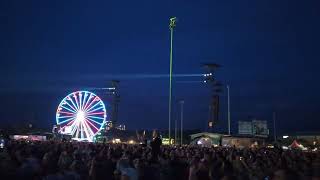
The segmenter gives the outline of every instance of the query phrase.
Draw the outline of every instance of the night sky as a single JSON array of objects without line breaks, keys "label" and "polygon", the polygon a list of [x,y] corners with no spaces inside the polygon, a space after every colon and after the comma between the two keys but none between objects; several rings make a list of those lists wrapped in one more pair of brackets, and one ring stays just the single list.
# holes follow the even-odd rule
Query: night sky
[{"label": "night sky", "polygon": [[[174,38],[174,74],[203,74],[201,63],[209,62],[223,65],[214,76],[224,84],[230,84],[231,106],[231,117],[233,124],[233,132],[237,131],[237,121],[254,117],[272,122],[272,112],[276,111],[278,132],[318,131],[320,126],[319,96],[320,38],[320,1],[277,0],[259,1],[247,1],[187,0],[175,1],[171,0],[151,1],[99,1],[69,0],[47,1],[3,0],[0,4],[0,85],[0,96],[1,100],[0,111],[0,125],[31,122],[42,127],[51,127],[55,122],[55,113],[60,100],[74,90],[79,90],[89,87],[110,87],[109,79],[120,79],[120,91],[121,99],[118,120],[130,129],[156,128],[161,129],[167,128],[168,110],[168,91],[169,79],[165,77],[154,78],[157,74],[169,74],[169,60],[170,34],[168,26],[170,16],[179,17]],[[173,82],[174,89],[173,93],[174,103],[173,120],[179,118],[178,99],[183,98],[185,102],[185,125],[187,129],[204,128],[208,116],[209,88],[204,84],[195,81],[201,81],[202,77],[176,77]],[[226,89],[221,97],[220,129],[226,128],[226,100]],[[110,104],[107,97],[105,103]],[[186,80],[190,83],[180,83]]]}]

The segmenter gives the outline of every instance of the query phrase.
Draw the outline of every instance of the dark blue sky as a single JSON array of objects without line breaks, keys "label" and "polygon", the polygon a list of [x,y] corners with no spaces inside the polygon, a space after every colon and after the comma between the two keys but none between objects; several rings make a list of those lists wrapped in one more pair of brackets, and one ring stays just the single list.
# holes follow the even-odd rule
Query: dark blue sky
[{"label": "dark blue sky", "polygon": [[[177,1],[168,0],[154,1],[63,1],[22,1],[9,0],[1,1],[0,8],[1,33],[0,38],[0,65],[1,85],[0,90],[2,101],[0,106],[1,120],[2,124],[25,122],[30,121],[48,127],[55,123],[55,112],[60,100],[72,90],[87,87],[106,87],[110,76],[142,74],[167,74],[169,69],[169,37],[168,20],[170,16],[177,16],[179,20],[175,31],[174,50],[174,74],[202,73],[201,62],[215,62],[224,66],[215,74],[219,80],[225,84],[230,84],[232,116],[235,132],[237,127],[236,120],[246,120],[250,116],[271,121],[273,111],[277,112],[278,127],[280,132],[305,131],[319,131],[319,113],[320,87],[319,83],[320,37],[320,14],[318,1],[279,0],[259,1],[218,1],[214,0],[198,1],[185,0]],[[122,78],[120,85],[121,100],[119,120],[127,125],[130,129],[143,128],[167,128],[168,78]],[[202,78],[194,78],[175,78],[174,83],[174,99],[185,98],[185,119],[187,128],[203,128],[208,116],[208,103],[209,91],[203,83],[179,83],[175,81],[196,81]],[[226,97],[224,93],[221,98],[221,127],[226,127]],[[178,118],[177,104],[175,104],[173,116]]]}]

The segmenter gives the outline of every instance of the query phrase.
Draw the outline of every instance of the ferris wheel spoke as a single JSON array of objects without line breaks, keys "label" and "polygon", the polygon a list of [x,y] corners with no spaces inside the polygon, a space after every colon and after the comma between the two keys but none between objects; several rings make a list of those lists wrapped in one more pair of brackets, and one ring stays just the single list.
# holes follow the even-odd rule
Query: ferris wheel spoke
[{"label": "ferris wheel spoke", "polygon": [[87,138],[90,137],[91,137],[91,135],[88,129],[86,122],[84,121],[83,123],[83,127]]},{"label": "ferris wheel spoke", "polygon": [[[76,121],[73,120],[71,121],[62,127],[60,128],[62,129],[67,128],[65,127],[70,126],[70,124],[72,124]],[[72,132],[71,130],[71,134],[74,134]],[[71,127],[72,127],[72,126],[71,125]]]},{"label": "ferris wheel spoke", "polygon": [[68,127],[69,126],[75,123],[75,119],[67,123]]},{"label": "ferris wheel spoke", "polygon": [[82,93],[81,92],[80,103],[81,110],[85,109],[84,108],[84,103],[86,99],[86,95],[87,96],[85,93],[84,91],[84,94]]},{"label": "ferris wheel spoke", "polygon": [[78,129],[76,127],[73,135],[72,133],[72,137],[77,138],[78,138]]},{"label": "ferris wheel spoke", "polygon": [[96,102],[95,98],[88,104],[90,105],[86,106],[85,110],[87,111],[91,109],[92,107],[96,106],[97,103],[95,104],[92,103]]},{"label": "ferris wheel spoke", "polygon": [[58,123],[61,124],[62,124],[70,121],[75,119],[75,117],[73,115],[71,118],[64,120]]},{"label": "ferris wheel spoke", "polygon": [[73,115],[68,115],[70,116],[67,115],[65,116],[58,116],[61,120],[61,118],[65,118],[76,117]]},{"label": "ferris wheel spoke", "polygon": [[81,107],[82,99],[81,101],[82,95],[79,93],[78,99],[79,98],[78,104],[79,102],[79,109],[81,109]]},{"label": "ferris wheel spoke", "polygon": [[75,121],[72,121],[74,122],[70,125],[71,127],[71,134],[73,135],[75,133],[76,129],[75,125]]},{"label": "ferris wheel spoke", "polygon": [[73,120],[71,121],[67,124],[60,128],[63,129],[64,129],[68,127],[71,127],[71,129],[70,134],[73,135],[74,133],[72,131],[73,126],[72,125],[70,126],[70,124],[72,124],[76,121]]},{"label": "ferris wheel spoke", "polygon": [[83,93],[79,92],[79,109],[83,110],[82,109],[82,94]]},{"label": "ferris wheel spoke", "polygon": [[[76,113],[77,111],[75,108],[75,106],[70,105],[66,100],[65,102],[73,111],[74,112]],[[64,107],[62,104],[61,108],[62,107],[67,109],[67,107]],[[72,111],[69,109],[68,109],[68,110]]]},{"label": "ferris wheel spoke", "polygon": [[82,111],[84,108],[87,100],[86,99],[87,95],[88,97],[87,92],[84,92],[83,99],[81,107],[82,107]]},{"label": "ferris wheel spoke", "polygon": [[[88,120],[87,122],[98,131],[100,130],[93,124]],[[90,129],[91,129],[91,128],[90,127]]]},{"label": "ferris wheel spoke", "polygon": [[82,123],[82,126],[83,136],[84,134],[83,138],[88,138],[88,134],[86,128],[85,129],[85,125],[86,124]]},{"label": "ferris wheel spoke", "polygon": [[71,135],[73,136],[76,132],[77,128],[75,124],[75,120],[71,126]]},{"label": "ferris wheel spoke", "polygon": [[78,123],[79,122],[75,121],[74,122],[72,125],[71,134],[76,136],[78,132]]},{"label": "ferris wheel spoke", "polygon": [[83,133],[83,126],[81,122],[80,125],[80,138],[83,139],[84,138]]},{"label": "ferris wheel spoke", "polygon": [[104,120],[104,118],[103,117],[93,116],[88,115],[87,117],[88,117],[96,119]]},{"label": "ferris wheel spoke", "polygon": [[88,135],[86,130],[85,125],[84,123],[81,123],[82,131],[82,138],[88,138]]},{"label": "ferris wheel spoke", "polygon": [[62,105],[61,108],[67,110],[71,112],[76,113],[76,111],[72,109],[66,107]]},{"label": "ferris wheel spoke", "polygon": [[89,103],[85,106],[84,110],[87,111],[88,108],[92,106],[92,102],[93,104],[95,100],[93,99],[90,101],[89,99],[90,103]]},{"label": "ferris wheel spoke", "polygon": [[89,110],[91,111],[87,111],[87,114],[93,113],[99,110],[104,108],[105,107],[101,106],[94,109]]},{"label": "ferris wheel spoke", "polygon": [[93,137],[94,135],[94,133],[93,133],[91,128],[90,127],[87,123],[87,120],[85,120],[83,124],[84,124],[85,130],[88,135],[86,136],[89,137]]},{"label": "ferris wheel spoke", "polygon": [[[102,104],[100,103],[102,102],[98,102],[92,106],[91,107],[86,109],[87,112],[93,112],[91,110],[97,106]],[[101,109],[103,106],[100,106]]]},{"label": "ferris wheel spoke", "polygon": [[95,120],[94,120],[89,117],[87,117],[88,120],[98,124],[101,126],[104,124],[99,122]]},{"label": "ferris wheel spoke", "polygon": [[78,109],[78,107],[74,102],[72,99],[72,97],[69,97],[69,99],[71,102],[74,108],[75,106],[76,109],[76,113]]},{"label": "ferris wheel spoke", "polygon": [[85,111],[86,109],[86,108],[88,105],[90,101],[92,102],[91,99],[92,99],[93,96],[94,95],[90,94],[83,108]]},{"label": "ferris wheel spoke", "polygon": [[74,113],[73,112],[59,111],[59,114],[63,114],[74,115]]},{"label": "ferris wheel spoke", "polygon": [[92,131],[92,129],[89,124],[91,122],[87,121],[86,122],[86,123],[89,128],[89,130],[91,133],[93,137],[95,133]]},{"label": "ferris wheel spoke", "polygon": [[86,113],[88,114],[86,115],[103,115],[105,113],[103,112],[97,112],[91,111]]},{"label": "ferris wheel spoke", "polygon": [[78,109],[80,109],[79,103],[75,92],[74,95],[75,96],[73,96],[76,102],[77,108]]},{"label": "ferris wheel spoke", "polygon": [[76,136],[74,137],[78,138],[79,136],[79,131],[80,133],[79,127],[79,126],[80,125],[76,124]]}]

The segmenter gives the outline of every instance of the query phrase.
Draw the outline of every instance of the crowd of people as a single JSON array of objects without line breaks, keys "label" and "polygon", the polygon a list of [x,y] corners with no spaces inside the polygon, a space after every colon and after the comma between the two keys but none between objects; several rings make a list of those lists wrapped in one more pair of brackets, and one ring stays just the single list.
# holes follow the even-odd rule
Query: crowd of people
[{"label": "crowd of people", "polygon": [[244,149],[221,147],[173,146],[160,146],[159,142],[155,141],[146,146],[139,145],[119,144],[100,144],[73,142],[47,141],[41,142],[9,141],[4,149],[0,152],[0,179],[17,179],[72,180],[203,180],[254,179],[320,179],[320,152],[304,152],[296,150],[289,150],[285,151],[276,148],[270,149],[266,148]]}]

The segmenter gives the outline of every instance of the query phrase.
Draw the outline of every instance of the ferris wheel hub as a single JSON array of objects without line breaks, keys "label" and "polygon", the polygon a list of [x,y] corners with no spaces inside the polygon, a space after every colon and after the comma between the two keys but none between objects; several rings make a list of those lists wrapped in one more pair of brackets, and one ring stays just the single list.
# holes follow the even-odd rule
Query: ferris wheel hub
[{"label": "ferris wheel hub", "polygon": [[76,119],[77,122],[83,122],[85,119],[86,114],[85,113],[85,112],[81,110],[77,112]]}]

